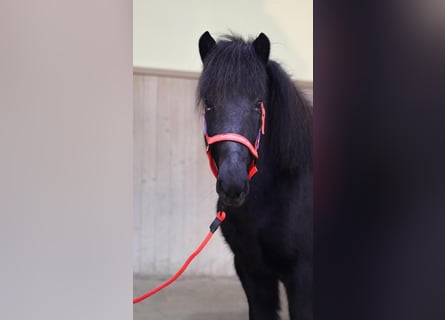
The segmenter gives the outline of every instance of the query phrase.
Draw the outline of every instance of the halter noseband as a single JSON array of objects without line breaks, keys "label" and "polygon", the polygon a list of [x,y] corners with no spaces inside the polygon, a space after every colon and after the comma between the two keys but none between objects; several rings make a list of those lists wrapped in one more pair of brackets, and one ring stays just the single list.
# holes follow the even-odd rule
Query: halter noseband
[{"label": "halter noseband", "polygon": [[214,159],[210,151],[210,145],[218,142],[227,141],[231,141],[239,143],[247,147],[253,157],[249,168],[248,177],[249,181],[258,171],[256,165],[256,161],[258,158],[258,151],[260,140],[261,133],[264,135],[265,121],[265,109],[264,104],[265,103],[261,102],[261,126],[259,129],[257,137],[254,146],[245,136],[235,133],[227,133],[217,134],[213,136],[208,136],[206,122],[204,116],[204,134],[206,145],[206,152],[209,160],[209,164],[212,172],[217,179],[218,175],[218,169]]}]

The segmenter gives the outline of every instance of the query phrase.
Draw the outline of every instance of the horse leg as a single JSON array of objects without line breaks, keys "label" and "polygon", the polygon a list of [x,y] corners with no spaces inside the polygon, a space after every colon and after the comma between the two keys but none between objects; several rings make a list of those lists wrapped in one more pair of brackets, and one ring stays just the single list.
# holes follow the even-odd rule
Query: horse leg
[{"label": "horse leg", "polygon": [[235,267],[244,290],[247,297],[249,308],[249,320],[279,320],[278,312],[280,307],[279,299],[278,278],[270,275],[259,272],[256,270],[251,270],[235,256]]},{"label": "horse leg", "polygon": [[313,320],[313,275],[311,263],[305,259],[300,259],[295,269],[283,278],[282,280],[286,290],[288,300],[290,320]]}]

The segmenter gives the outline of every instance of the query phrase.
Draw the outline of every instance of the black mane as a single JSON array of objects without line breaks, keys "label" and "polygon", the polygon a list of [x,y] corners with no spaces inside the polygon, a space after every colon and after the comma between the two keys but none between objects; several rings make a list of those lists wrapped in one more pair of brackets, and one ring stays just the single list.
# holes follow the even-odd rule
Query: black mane
[{"label": "black mane", "polygon": [[280,66],[277,62],[270,60],[267,65],[269,95],[268,100],[269,105],[267,109],[268,113],[266,123],[269,129],[268,134],[270,134],[268,150],[273,150],[277,158],[277,163],[282,170],[290,173],[294,173],[299,169],[312,169],[312,111],[309,103],[295,85],[287,74]]}]

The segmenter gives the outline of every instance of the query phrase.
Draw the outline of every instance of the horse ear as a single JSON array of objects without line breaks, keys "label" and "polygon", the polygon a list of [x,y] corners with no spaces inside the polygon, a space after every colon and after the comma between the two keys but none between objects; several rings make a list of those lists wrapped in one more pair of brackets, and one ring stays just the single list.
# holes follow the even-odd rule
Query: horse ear
[{"label": "horse ear", "polygon": [[268,38],[264,33],[260,33],[258,37],[254,40],[252,44],[256,53],[261,60],[266,64],[268,62],[270,51],[270,42]]},{"label": "horse ear", "polygon": [[199,51],[201,58],[201,59],[203,62],[205,58],[211,49],[215,46],[216,42],[215,41],[212,37],[208,31],[205,31],[201,36],[199,40]]}]

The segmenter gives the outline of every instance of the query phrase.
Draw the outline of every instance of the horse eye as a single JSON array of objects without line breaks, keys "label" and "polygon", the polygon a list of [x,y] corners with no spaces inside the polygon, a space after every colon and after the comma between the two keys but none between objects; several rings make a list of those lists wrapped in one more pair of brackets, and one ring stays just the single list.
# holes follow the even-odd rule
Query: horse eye
[{"label": "horse eye", "polygon": [[204,98],[203,104],[204,102],[204,108],[206,112],[210,111],[214,108],[213,107],[206,98],[205,100]]},{"label": "horse eye", "polygon": [[255,105],[254,110],[258,112],[261,112],[261,108],[262,100],[260,100],[256,102]]}]

